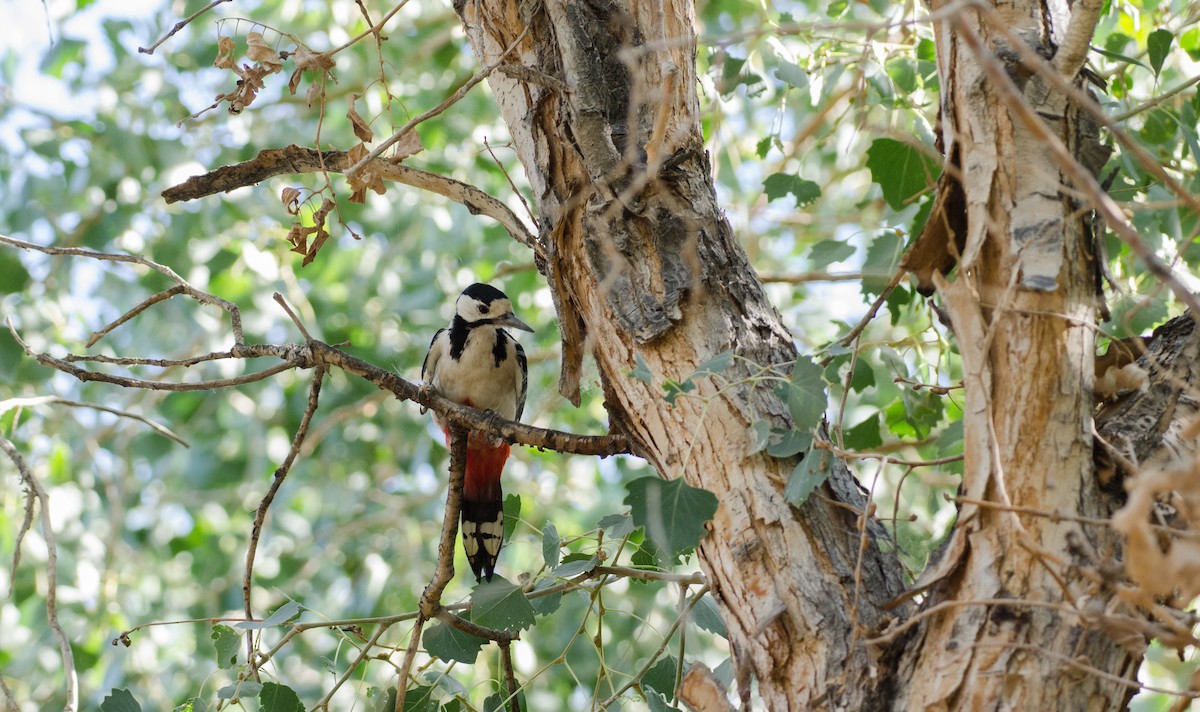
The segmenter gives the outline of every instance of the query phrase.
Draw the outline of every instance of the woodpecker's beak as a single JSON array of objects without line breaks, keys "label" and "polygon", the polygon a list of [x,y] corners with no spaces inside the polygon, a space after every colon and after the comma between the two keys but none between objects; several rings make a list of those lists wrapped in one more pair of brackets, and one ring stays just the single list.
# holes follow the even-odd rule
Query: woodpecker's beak
[{"label": "woodpecker's beak", "polygon": [[496,326],[508,327],[532,333],[534,329],[526,324],[515,316],[516,315],[511,312],[498,318],[495,322]]}]

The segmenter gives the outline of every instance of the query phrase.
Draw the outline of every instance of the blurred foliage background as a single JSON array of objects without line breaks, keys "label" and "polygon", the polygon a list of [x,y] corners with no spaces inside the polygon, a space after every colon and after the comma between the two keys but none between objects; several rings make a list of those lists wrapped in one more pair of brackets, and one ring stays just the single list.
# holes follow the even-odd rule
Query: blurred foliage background
[{"label": "blurred foliage background", "polygon": [[[240,116],[221,109],[181,122],[233,87],[231,73],[213,67],[218,39],[260,32],[277,51],[294,49],[293,36],[318,51],[343,44],[368,28],[356,3],[273,0],[221,5],[149,54],[138,53],[204,2],[67,0],[7,5],[15,15],[0,33],[0,233],[40,244],[142,254],[243,309],[247,340],[278,343],[301,339],[270,295],[280,291],[319,338],[415,381],[431,335],[450,319],[453,295],[477,279],[502,286],[536,334],[522,336],[532,368],[525,422],[582,433],[605,433],[606,419],[595,374],[585,380],[584,406],[576,410],[557,394],[558,336],[549,295],[528,253],[499,226],[447,200],[398,184],[355,205],[334,175],[341,221],[314,263],[303,268],[284,238],[292,221],[277,198],[286,186],[321,191],[321,176],[282,177],[231,194],[168,207],[158,193],[194,174],[291,143],[348,149],[357,142],[346,114],[352,94],[378,138],[440,102],[478,69],[449,3],[411,0],[388,25],[381,47],[370,37],[339,54],[323,111],[303,101],[311,73],[294,97],[287,92],[287,65]],[[906,285],[896,290],[853,349],[831,348],[881,292],[929,205],[925,169],[939,169],[934,139],[938,92],[931,31],[917,2],[700,2],[703,125],[726,212],[804,353],[823,350],[835,441],[851,452],[915,461],[952,457],[962,451],[957,359],[936,316]],[[84,707],[95,708],[112,688],[128,688],[145,709],[169,709],[195,697],[212,704],[234,674],[217,666],[207,618],[240,615],[242,570],[253,512],[290,444],[307,399],[308,373],[290,373],[230,391],[165,394],[81,383],[35,364],[6,330],[0,332],[0,400],[51,394],[137,413],[164,424],[190,444],[185,448],[132,420],[62,404],[1,410],[0,433],[14,442],[47,488],[58,551],[59,618],[72,643]],[[272,507],[257,558],[255,604],[262,613],[295,599],[309,620],[378,616],[412,610],[432,570],[443,505],[446,453],[427,416],[338,371],[328,377],[309,441]],[[1099,101],[1184,184],[1199,192],[1196,83],[1200,77],[1200,10],[1186,0],[1107,2],[1090,61],[1107,86]],[[517,671],[532,709],[589,708],[651,663],[677,613],[678,590],[665,584],[618,581],[597,599],[571,593],[515,645]],[[81,353],[90,334],[170,283],[144,268],[0,247],[0,312],[37,351]],[[638,460],[581,458],[520,449],[508,466],[505,492],[521,496],[521,519],[499,563],[508,579],[543,571],[542,532],[547,523],[588,557],[599,547],[624,564],[632,554],[596,532],[601,517],[624,511],[625,482],[648,473]],[[47,548],[36,526],[24,540],[20,566],[0,569],[0,675],[27,710],[63,706],[65,671],[46,618]],[[418,130],[424,149],[409,164],[473,183],[527,216],[528,188],[485,84]],[[894,529],[904,561],[916,572],[952,520],[958,463],[912,468],[867,457],[852,463]],[[177,297],[145,312],[101,341],[90,353],[177,358],[231,346],[228,318],[217,310]],[[1197,221],[1118,148],[1104,173],[1116,171],[1112,191],[1142,234],[1195,290]],[[1117,240],[1104,237],[1115,289],[1103,338],[1146,332],[1181,309]],[[311,706],[357,653],[353,632],[321,629],[297,637],[269,670]],[[474,665],[429,663],[443,700],[480,700],[497,674],[495,650],[487,648]],[[10,562],[26,505],[17,471],[1,458],[0,553]],[[668,653],[719,667],[729,654],[716,626],[693,617]],[[394,683],[395,667],[375,661],[362,667],[333,699],[337,709],[369,708],[368,688]],[[1185,685],[1196,665],[1153,649],[1141,679],[1168,687]],[[190,380],[231,376],[261,364],[220,363],[179,370],[133,369],[139,377]],[[135,624],[198,620],[141,629],[126,648],[112,639]],[[1136,709],[1167,709],[1169,697],[1141,694]],[[459,574],[447,593],[453,601],[469,594],[469,578]],[[403,630],[396,627],[383,642],[403,646]],[[621,706],[639,710],[645,703],[631,692]],[[369,7],[375,20],[391,7]]]}]

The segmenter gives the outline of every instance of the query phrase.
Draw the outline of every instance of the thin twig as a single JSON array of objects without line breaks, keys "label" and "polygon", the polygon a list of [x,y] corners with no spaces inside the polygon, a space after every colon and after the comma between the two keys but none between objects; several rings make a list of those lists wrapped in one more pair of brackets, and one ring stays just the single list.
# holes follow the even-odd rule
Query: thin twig
[{"label": "thin twig", "polygon": [[[357,669],[368,656],[380,637],[388,630],[389,625],[382,625],[373,634],[360,651],[358,655],[350,664],[345,672],[337,680],[332,687],[322,699],[310,708],[310,712],[315,712],[319,710],[328,710],[328,704],[332,697]],[[397,699],[402,701],[402,694],[398,690]]]},{"label": "thin twig", "polygon": [[459,101],[475,86],[484,80],[498,67],[506,61],[507,55],[524,40],[529,31],[527,27],[498,57],[496,61],[478,71],[448,98],[433,108],[411,119],[391,136],[370,152],[362,159],[345,171],[345,175],[351,179],[357,176],[368,163],[379,157],[389,148],[396,144],[419,124],[442,113]]},{"label": "thin twig", "polygon": [[186,291],[186,285],[178,284],[170,288],[153,295],[126,312],[117,319],[91,335],[85,346],[90,349],[106,335],[116,328],[125,323],[151,306]]},{"label": "thin twig", "polygon": [[306,340],[312,340],[313,337],[311,336],[304,325],[279,292],[273,292],[273,298],[283,309]]},{"label": "thin twig", "polygon": [[103,405],[92,403],[76,401],[55,396],[40,396],[36,397],[16,398],[0,401],[0,414],[14,408],[21,408],[55,404],[81,408],[88,408],[105,412],[121,417],[132,419],[145,424],[160,434],[176,442],[185,447],[190,447],[186,441],[166,427],[137,414]]},{"label": "thin twig", "polygon": [[689,599],[687,604],[673,622],[663,637],[662,643],[658,648],[647,660],[640,670],[633,675],[623,686],[598,705],[599,709],[606,709],[629,690],[639,683],[644,676],[653,666],[666,649],[671,639],[691,610],[708,591],[708,586],[704,585]]},{"label": "thin twig", "polygon": [[51,524],[48,495],[17,449],[7,438],[0,436],[0,450],[4,450],[16,467],[25,486],[33,491],[41,507],[41,528],[47,552],[46,570],[47,574],[46,611],[49,626],[59,642],[60,654],[62,658],[66,683],[66,701],[63,712],[74,712],[79,707],[77,675],[71,645],[58,620],[57,600],[57,548],[54,533]]},{"label": "thin twig", "polygon": [[[310,387],[307,405],[289,451],[282,464],[275,471],[273,481],[257,508],[248,547],[243,580],[243,594],[246,618],[253,619],[251,596],[254,563],[257,549],[268,509],[291,468],[305,439],[318,404],[320,391],[325,371],[324,367],[318,366],[314,371]],[[258,667],[254,664],[253,645],[254,630],[247,630],[247,657],[252,675],[257,679]]]},{"label": "thin twig", "polygon": [[458,424],[450,423],[447,429],[450,450],[449,479],[446,504],[439,541],[437,565],[433,577],[425,588],[419,600],[419,613],[398,676],[395,712],[403,712],[403,698],[408,686],[409,675],[419,646],[424,623],[436,615],[441,606],[441,597],[446,587],[454,575],[454,555],[465,477],[467,450],[467,430]]},{"label": "thin twig", "polygon": [[137,52],[145,54],[153,54],[156,49],[180,31],[190,23],[202,15],[208,12],[220,4],[232,1],[230,0],[213,0],[213,2],[184,19],[176,23],[171,30],[155,43],[149,47],[139,47]]},{"label": "thin twig", "polygon": [[511,712],[521,712],[520,701],[518,695],[518,689],[514,673],[511,656],[510,641],[504,640],[498,642],[501,655],[501,664],[508,693],[508,699]]},{"label": "thin twig", "polygon": [[0,690],[3,691],[8,708],[13,712],[20,712],[21,709],[9,687],[7,685],[2,674],[0,674]]},{"label": "thin twig", "polygon": [[54,256],[77,256],[106,261],[121,262],[141,265],[156,271],[170,279],[178,285],[186,286],[186,293],[201,303],[216,306],[229,313],[235,344],[240,345],[244,343],[243,329],[239,309],[230,302],[195,288],[170,268],[141,256],[115,253],[105,253],[83,248],[44,246],[0,234],[0,243],[7,244],[21,249],[32,250]]}]

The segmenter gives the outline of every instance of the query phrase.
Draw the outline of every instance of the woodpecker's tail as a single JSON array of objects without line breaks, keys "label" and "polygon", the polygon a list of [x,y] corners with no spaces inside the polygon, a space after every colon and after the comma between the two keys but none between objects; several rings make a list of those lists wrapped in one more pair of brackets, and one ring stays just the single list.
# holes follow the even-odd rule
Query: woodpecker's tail
[{"label": "woodpecker's tail", "polygon": [[464,549],[477,582],[484,576],[489,582],[493,577],[503,538],[503,498],[501,486],[501,474],[511,448],[507,443],[476,442],[476,438],[470,438],[467,452],[463,498],[461,513],[461,532]]}]

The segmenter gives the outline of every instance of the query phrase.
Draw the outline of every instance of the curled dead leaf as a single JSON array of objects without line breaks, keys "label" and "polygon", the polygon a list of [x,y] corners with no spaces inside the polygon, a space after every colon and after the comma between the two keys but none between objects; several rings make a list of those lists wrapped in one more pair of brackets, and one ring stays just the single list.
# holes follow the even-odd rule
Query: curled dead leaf
[{"label": "curled dead leaf", "polygon": [[400,161],[423,150],[423,146],[420,137],[414,129],[403,135],[393,148],[393,160]]},{"label": "curled dead leaf", "polygon": [[370,143],[373,139],[373,133],[366,121],[359,115],[356,109],[355,103],[360,98],[360,94],[352,93],[349,98],[349,108],[346,115],[352,125],[355,136],[365,143]]},{"label": "curled dead leaf", "polygon": [[218,40],[218,55],[214,62],[214,67],[229,69],[235,65],[234,59],[235,41],[230,37],[220,37]]},{"label": "curled dead leaf", "polygon": [[271,73],[282,71],[282,61],[278,53],[264,41],[262,34],[258,32],[249,32],[247,36],[247,57],[251,60],[260,64]]},{"label": "curled dead leaf", "polygon": [[[289,80],[288,88],[291,94],[295,95],[303,73],[312,70],[327,74],[334,66],[334,60],[327,53],[316,53],[301,45],[288,57],[293,61],[295,68]],[[310,106],[313,98],[310,95]],[[312,93],[311,87],[308,93]],[[315,85],[321,82],[314,82]]]},{"label": "curled dead leaf", "polygon": [[283,189],[281,196],[281,201],[288,213],[292,215],[298,215],[300,208],[299,196],[301,195],[301,190],[294,187],[288,187]]},{"label": "curled dead leaf", "polygon": [[325,226],[326,220],[330,211],[335,207],[335,203],[329,198],[325,198],[321,206],[313,215],[315,235],[308,252],[302,262],[302,266],[306,266],[314,260],[318,252],[330,236]]}]

